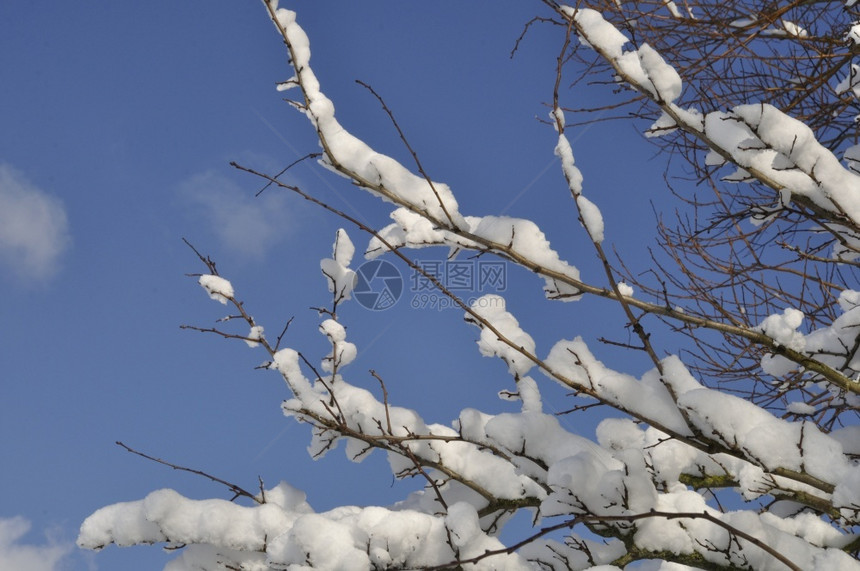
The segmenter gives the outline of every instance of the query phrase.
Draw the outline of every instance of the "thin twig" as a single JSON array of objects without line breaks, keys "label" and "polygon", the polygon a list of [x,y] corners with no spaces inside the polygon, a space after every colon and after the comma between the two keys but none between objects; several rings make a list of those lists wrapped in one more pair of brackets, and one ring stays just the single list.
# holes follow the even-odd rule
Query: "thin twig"
[{"label": "thin twig", "polygon": [[263,499],[252,494],[236,484],[231,483],[202,471],[174,464],[138,451],[132,448],[120,441],[116,441],[115,443],[129,452],[149,460],[166,466],[176,470],[192,473],[206,478],[212,481],[223,485],[229,488],[234,494],[230,501],[232,501],[241,496],[246,497],[259,504],[265,503]]}]

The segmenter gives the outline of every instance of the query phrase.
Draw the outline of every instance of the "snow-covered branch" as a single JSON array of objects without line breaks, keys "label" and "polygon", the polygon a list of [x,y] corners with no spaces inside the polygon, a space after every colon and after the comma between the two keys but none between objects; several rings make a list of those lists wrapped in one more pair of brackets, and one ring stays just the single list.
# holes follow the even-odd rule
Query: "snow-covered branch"
[{"label": "snow-covered branch", "polygon": [[[383,378],[372,370],[383,397],[359,386],[351,366],[362,349],[350,340],[337,308],[351,300],[355,281],[353,241],[344,228],[337,231],[330,256],[319,265],[331,299],[317,331],[328,341],[328,352],[315,358],[267,339],[264,328],[209,258],[198,254],[208,273],[196,276],[207,297],[236,311],[213,327],[191,327],[239,341],[266,356],[259,368],[279,374],[289,394],[280,407],[285,416],[311,426],[310,455],[319,459],[343,442],[346,455],[357,463],[376,450],[386,454],[393,476],[422,480],[425,488],[388,507],[341,507],[318,514],[302,493],[283,482],[256,495],[242,494],[251,506],[220,500],[191,500],[171,490],[155,491],[142,500],[103,507],[83,523],[78,542],[86,548],[157,543],[184,549],[168,569],[590,569],[618,569],[640,560],[660,560],[702,569],[859,569],[857,532],[860,525],[860,470],[855,429],[839,434],[813,421],[783,418],[747,399],[703,382],[680,356],[661,352],[641,319],[652,314],[686,329],[699,328],[755,345],[764,356],[755,365],[771,376],[797,375],[804,387],[816,386],[856,410],[860,386],[851,373],[860,372],[860,294],[846,288],[838,294],[839,315],[820,327],[802,331],[804,312],[790,307],[755,320],[721,319],[671,306],[666,299],[640,299],[619,277],[602,245],[610,238],[597,202],[586,197],[561,103],[560,84],[574,33],[613,68],[617,81],[637,91],[663,112],[652,131],[682,130],[712,148],[713,155],[779,195],[781,209],[796,203],[843,246],[838,255],[849,259],[860,243],[853,233],[860,225],[860,177],[845,169],[802,123],[765,104],[748,104],[725,111],[683,110],[676,103],[683,89],[679,73],[647,43],[625,51],[629,39],[597,11],[548,3],[564,23],[550,118],[556,134],[547,138],[547,152],[559,157],[565,190],[603,268],[603,276],[592,281],[560,256],[535,221],[492,214],[464,216],[450,187],[430,179],[398,125],[399,136],[415,159],[419,175],[373,149],[342,127],[311,66],[309,40],[293,13],[268,0],[264,3],[288,51],[295,75],[281,86],[302,91],[294,106],[307,117],[322,147],[322,165],[392,205],[391,223],[378,231],[274,176],[238,166],[276,188],[298,194],[369,235],[366,258],[391,254],[423,276],[462,310],[466,323],[477,328],[479,353],[503,361],[515,389],[501,392],[518,406],[497,415],[465,407],[454,420],[431,422],[418,411],[391,403]],[[545,296],[562,302],[594,297],[615,301],[654,365],[638,378],[601,361],[581,335],[541,348],[502,296],[486,296],[468,304],[412,261],[406,250],[439,246],[497,256],[543,278]],[[543,381],[530,376],[534,370],[583,399],[610,407],[623,418],[603,418],[593,439],[572,432],[544,410]],[[505,546],[498,536],[513,514],[523,509],[531,513],[535,528]],[[789,19],[772,22],[779,38],[809,36]],[[673,3],[664,4],[673,18],[687,18]]]}]

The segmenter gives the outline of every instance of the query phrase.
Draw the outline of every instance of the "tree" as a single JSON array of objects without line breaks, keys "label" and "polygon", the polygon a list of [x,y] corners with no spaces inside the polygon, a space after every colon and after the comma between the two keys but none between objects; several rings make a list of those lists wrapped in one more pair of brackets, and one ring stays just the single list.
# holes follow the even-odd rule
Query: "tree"
[{"label": "tree", "polygon": [[[480,353],[503,360],[516,386],[505,393],[517,410],[494,415],[467,408],[450,424],[430,424],[415,411],[392,404],[381,376],[376,394],[349,381],[358,348],[349,341],[337,310],[355,296],[354,245],[346,230],[336,233],[332,256],[320,264],[332,297],[319,328],[332,348],[319,364],[268,335],[209,257],[198,255],[207,268],[198,283],[213,300],[229,306],[244,329],[199,328],[261,348],[268,354],[263,367],[281,375],[290,391],[283,413],[312,427],[312,453],[320,456],[343,440],[352,459],[384,450],[396,478],[423,478],[425,488],[391,507],[346,507],[315,514],[300,491],[285,483],[253,493],[223,481],[247,506],[223,500],[189,500],[170,490],[156,491],[143,500],[101,508],[83,523],[78,543],[83,547],[159,543],[184,548],[169,569],[250,569],[491,568],[612,569],[651,559],[653,569],[859,569],[860,475],[857,446],[859,293],[848,287],[858,252],[860,178],[844,166],[805,124],[767,102],[732,103],[728,110],[680,106],[683,84],[671,61],[688,50],[671,45],[666,57],[648,43],[635,43],[598,11],[547,3],[552,13],[535,21],[554,23],[562,32],[549,123],[555,130],[555,152],[578,216],[604,272],[601,282],[589,281],[556,253],[534,221],[501,216],[464,216],[449,186],[431,180],[398,125],[418,175],[343,129],[311,66],[309,41],[292,12],[265,4],[286,46],[295,75],[280,87],[298,94],[292,105],[306,116],[320,138],[319,163],[393,206],[392,224],[378,231],[274,176],[235,164],[274,187],[298,194],[371,236],[365,257],[395,256],[424,276],[464,312],[466,322],[478,329]],[[729,181],[747,184],[704,229],[697,218],[681,218],[679,227],[661,226],[662,247],[681,270],[671,270],[655,252],[651,284],[608,256],[601,209],[587,197],[568,137],[561,87],[565,73],[587,47],[610,72],[614,82],[654,110],[654,135],[675,131],[710,152],[701,171],[719,198],[726,183],[711,177],[711,167],[734,167]],[[580,337],[559,340],[544,357],[500,295],[485,295],[468,305],[404,252],[433,245],[505,260],[541,276],[549,299],[586,303],[595,296],[617,303],[636,339],[626,347],[647,356],[653,368],[639,379],[605,365]],[[574,410],[592,402],[624,414],[599,422],[596,442],[568,431],[545,409],[534,369],[573,393]],[[533,514],[535,527],[509,546],[498,540],[498,531],[520,510]],[[678,334],[693,339],[693,369],[678,355],[662,356],[663,338]],[[772,250],[791,254],[788,261],[769,263]],[[816,321],[803,327],[808,311]]]},{"label": "tree", "polygon": [[[714,192],[690,195],[688,181],[678,195],[690,205],[672,222],[660,222],[660,245],[666,256],[654,262],[659,279],[646,281],[628,273],[625,278],[653,296],[681,306],[705,319],[741,325],[750,330],[786,304],[801,311],[810,328],[830,325],[841,312],[838,302],[840,293],[855,286],[856,225],[849,219],[794,192],[787,204],[778,192],[786,183],[742,170],[727,174],[720,148],[704,133],[673,122],[670,109],[667,116],[652,125],[647,134],[674,157],[682,158],[691,171],[686,175]],[[685,88],[672,103],[700,113],[730,109],[748,102],[765,102],[806,123],[819,142],[831,152],[844,155],[850,169],[855,171],[857,98],[855,91],[858,67],[852,62],[857,46],[853,24],[859,18],[852,2],[724,3],[706,1],[676,5],[672,2],[597,3],[608,19],[625,32],[635,46],[647,44],[670,57],[673,66],[685,80]],[[736,392],[782,415],[788,400],[803,401],[816,407],[819,426],[833,427],[844,410],[841,399],[831,400],[829,392],[810,391],[795,377],[778,389],[759,364],[769,350],[757,343],[730,333],[715,341],[685,327],[694,345],[690,367],[711,383]],[[622,92],[601,111],[628,109],[630,116],[653,119],[655,101],[649,93],[634,89]],[[585,76],[615,74],[612,63],[582,47],[571,55],[590,70]],[[840,226],[836,233],[818,231],[822,228]],[[743,222],[750,219],[759,221],[753,228]],[[743,166],[729,159],[728,165]]]},{"label": "tree", "polygon": [[[855,116],[860,110],[854,91],[858,69],[852,62],[857,50],[853,25],[860,15],[854,2],[818,2],[796,1],[781,3],[762,1],[724,3],[707,0],[693,0],[679,3],[663,0],[645,0],[625,3],[604,0],[587,4],[601,12],[636,45],[647,43],[659,52],[670,55],[673,66],[685,80],[685,88],[676,103],[701,109],[723,109],[754,101],[767,102],[807,124],[826,148],[835,151],[856,140]],[[641,103],[649,99],[636,91],[630,91],[630,98],[619,98],[608,108],[615,109],[633,102]],[[585,54],[583,60],[600,68],[603,73],[612,67],[605,62],[594,61]],[[553,10],[561,9],[558,3],[546,0]],[[703,167],[701,161],[691,161],[693,167]]]}]

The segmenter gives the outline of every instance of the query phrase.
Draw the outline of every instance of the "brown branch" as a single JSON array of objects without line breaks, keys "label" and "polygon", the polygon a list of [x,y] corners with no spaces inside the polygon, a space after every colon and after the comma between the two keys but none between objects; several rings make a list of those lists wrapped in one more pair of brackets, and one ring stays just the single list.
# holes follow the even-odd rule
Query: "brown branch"
[{"label": "brown branch", "polygon": [[[469,315],[473,320],[494,333],[500,341],[518,352],[544,370],[549,376],[574,389],[652,426],[697,449],[710,454],[721,452],[761,465],[743,450],[735,449],[724,443],[705,438],[701,435],[694,437],[677,432],[664,424],[660,419],[644,417],[641,413],[612,400],[608,400],[591,386],[584,385],[555,370],[538,357],[510,340],[468,306],[434,277],[384,240],[377,232],[360,221],[306,193],[299,188],[276,180],[262,173],[235,163],[230,163],[237,169],[274,181],[278,186],[293,192],[350,222],[362,230],[376,237],[391,251],[413,269],[421,274]],[[587,293],[592,293],[617,300],[616,294],[610,290],[599,288],[574,280],[557,272],[546,270],[515,252],[509,246],[490,242],[498,250],[513,258],[527,269],[534,267],[536,272],[554,276],[567,283],[581,284]],[[634,298],[625,298],[631,306],[649,310],[653,313],[675,316],[681,320],[709,326],[718,330],[731,327],[685,314],[678,310],[650,304]],[[779,475],[811,485],[827,493],[833,492],[833,484],[793,470],[779,469]],[[733,330],[756,337],[760,342],[772,344],[776,350],[780,347],[785,355],[792,354],[801,359],[799,352],[777,346],[773,340],[761,333],[734,326]]]},{"label": "brown branch", "polygon": [[[555,531],[566,529],[571,529],[578,524],[588,524],[614,522],[634,522],[649,518],[682,519],[704,519],[724,529],[733,535],[744,540],[761,549],[793,571],[804,571],[777,550],[769,546],[754,536],[742,531],[707,512],[667,512],[652,510],[648,512],[617,516],[589,514],[578,516],[571,520],[543,528],[536,533],[524,539],[509,547],[486,551],[482,554],[468,559],[460,559],[441,565],[423,568],[430,571],[455,568],[462,565],[475,563],[492,556],[497,555],[510,554],[544,536]],[[652,558],[666,559],[669,555],[662,551],[660,554],[654,554]],[[684,555],[678,555],[678,559],[682,559]]]}]

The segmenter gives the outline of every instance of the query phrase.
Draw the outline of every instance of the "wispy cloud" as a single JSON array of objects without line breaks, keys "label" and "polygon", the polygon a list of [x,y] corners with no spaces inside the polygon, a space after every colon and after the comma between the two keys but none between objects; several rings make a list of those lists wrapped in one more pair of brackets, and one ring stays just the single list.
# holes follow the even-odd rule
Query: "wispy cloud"
[{"label": "wispy cloud", "polygon": [[241,187],[217,171],[208,171],[194,176],[180,185],[180,192],[191,204],[194,209],[207,223],[223,245],[237,253],[256,260],[262,259],[270,248],[289,235],[297,217],[289,211],[287,195],[275,189],[270,189],[256,198],[251,189]]},{"label": "wispy cloud", "polygon": [[30,529],[31,523],[21,516],[9,518],[0,518],[0,569],[36,571],[53,571],[61,569],[61,561],[72,552],[74,546],[70,543],[59,543],[50,541],[45,545],[32,545],[19,543],[23,537]]},{"label": "wispy cloud", "polygon": [[23,174],[7,164],[0,164],[0,265],[22,280],[45,280],[55,275],[59,269],[62,254],[70,244],[70,238],[66,211],[61,201],[30,183]]}]

